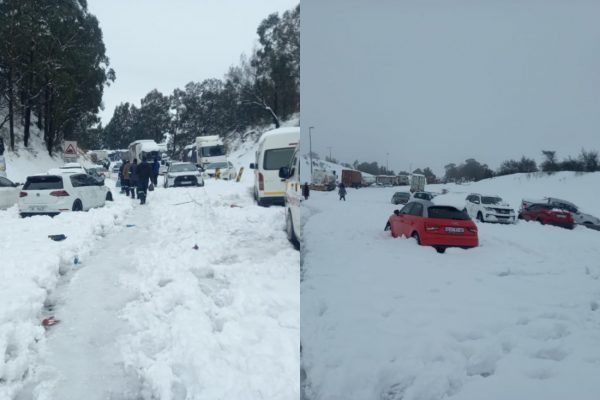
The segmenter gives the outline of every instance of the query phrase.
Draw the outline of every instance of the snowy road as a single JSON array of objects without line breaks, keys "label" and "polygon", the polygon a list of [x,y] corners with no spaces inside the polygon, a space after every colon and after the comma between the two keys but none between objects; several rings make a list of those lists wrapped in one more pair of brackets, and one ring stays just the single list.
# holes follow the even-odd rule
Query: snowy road
[{"label": "snowy road", "polygon": [[[0,314],[0,344],[9,356],[0,365],[0,398],[64,400],[77,399],[281,399],[297,398],[299,391],[299,253],[285,240],[283,208],[264,208],[254,205],[249,188],[251,176],[241,183],[208,181],[205,188],[158,189],[151,194],[147,205],[143,207],[121,195],[107,208],[86,213],[47,218],[17,219],[12,209],[1,217],[25,235],[32,230],[39,230],[39,257],[47,262],[26,275],[19,271],[18,250],[28,249],[28,244],[10,240],[0,258],[3,265],[6,294],[20,295],[21,299],[4,299],[9,307]],[[49,314],[62,321],[45,332],[38,322]],[[68,234],[65,242],[51,242],[45,235],[59,231]],[[39,263],[33,255],[26,262]],[[72,264],[76,255],[80,264]]]},{"label": "snowy road", "polygon": [[[304,247],[302,294],[302,339],[307,398],[314,400],[354,399],[421,400],[566,399],[594,400],[598,398],[600,367],[600,245],[599,232],[580,227],[572,231],[523,221],[515,226],[479,224],[480,247],[472,250],[450,249],[443,255],[430,248],[417,246],[413,240],[393,239],[382,229],[395,206],[389,203],[395,188],[349,190],[346,203],[339,202],[335,193],[314,193],[305,204]],[[600,174],[572,179],[559,175],[538,181],[508,177],[463,187],[448,187],[456,191],[472,191],[504,195],[513,204],[523,196],[554,195],[590,205],[595,201]]]}]

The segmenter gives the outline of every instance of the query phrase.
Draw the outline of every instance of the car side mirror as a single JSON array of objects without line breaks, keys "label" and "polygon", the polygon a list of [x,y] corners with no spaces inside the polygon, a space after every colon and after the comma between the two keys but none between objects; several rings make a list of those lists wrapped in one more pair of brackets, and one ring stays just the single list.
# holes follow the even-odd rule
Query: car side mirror
[{"label": "car side mirror", "polygon": [[396,209],[392,212],[397,216],[401,215],[400,214],[400,210]]},{"label": "car side mirror", "polygon": [[249,167],[251,169],[257,169],[257,167],[255,163],[251,163]]},{"label": "car side mirror", "polygon": [[16,182],[14,184],[13,182],[13,187],[15,187],[15,188],[21,185],[19,184],[21,183]]},{"label": "car side mirror", "polygon": [[291,172],[289,167],[281,167],[279,170],[279,177],[283,179],[287,179],[291,176]]}]

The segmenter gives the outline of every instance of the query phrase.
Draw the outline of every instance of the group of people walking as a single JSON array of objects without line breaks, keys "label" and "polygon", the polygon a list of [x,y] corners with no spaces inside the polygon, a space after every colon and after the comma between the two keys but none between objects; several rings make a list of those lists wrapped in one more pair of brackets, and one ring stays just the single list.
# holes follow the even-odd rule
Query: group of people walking
[{"label": "group of people walking", "polygon": [[137,197],[140,201],[140,204],[145,204],[148,190],[153,190],[153,187],[157,185],[157,180],[160,166],[156,158],[151,165],[147,160],[144,156],[138,165],[138,160],[134,158],[133,162],[129,162],[129,160],[124,161],[119,170],[119,178],[121,182],[121,193],[124,193],[134,199]]}]

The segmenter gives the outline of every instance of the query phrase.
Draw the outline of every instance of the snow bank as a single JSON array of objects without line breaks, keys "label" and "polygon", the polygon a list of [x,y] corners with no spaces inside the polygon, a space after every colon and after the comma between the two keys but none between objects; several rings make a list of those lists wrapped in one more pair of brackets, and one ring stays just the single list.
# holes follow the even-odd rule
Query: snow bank
[{"label": "snow bank", "polygon": [[284,232],[284,213],[281,207],[264,208],[254,205],[250,187],[252,180],[251,174],[241,183],[207,180],[204,188],[155,190],[148,200],[153,223],[159,233],[148,231],[148,245],[135,250],[135,273],[123,275],[120,280],[136,294],[122,315],[133,327],[134,333],[123,338],[121,344],[126,365],[139,374],[145,386],[144,399],[289,399],[298,398],[299,384],[299,255],[287,241]]},{"label": "snow bank", "polygon": [[[413,240],[393,238],[382,228],[395,206],[389,202],[397,188],[367,188],[348,191],[347,202],[340,202],[334,193],[313,192],[303,206],[311,210],[303,231],[304,249],[301,295],[303,365],[306,375],[304,390],[308,399],[337,399],[434,400],[450,398],[460,400],[493,399],[597,399],[600,388],[597,377],[600,373],[600,292],[597,287],[600,276],[600,232],[578,227],[574,231],[522,221],[515,225],[478,224],[481,247],[469,250],[448,249],[446,254],[437,254],[433,248],[417,246]],[[469,193],[498,194],[516,208],[522,197],[554,196],[570,200],[592,214],[600,215],[597,199],[600,173],[582,175],[560,173],[552,176],[508,176],[466,185],[430,185],[425,189],[439,192],[443,188],[450,190],[446,200],[463,198]]]},{"label": "snow bank", "polygon": [[[41,324],[42,319],[50,315],[43,307],[51,304],[51,296],[61,276],[76,268],[75,259],[83,260],[95,246],[97,241],[109,232],[119,229],[125,215],[131,207],[129,201],[122,201],[115,195],[116,201],[108,204],[103,208],[80,213],[65,213],[53,218],[42,216],[23,219],[19,218],[17,206],[5,211],[0,210],[0,226],[5,234],[0,242],[0,334],[0,354],[5,354],[0,359],[0,398],[5,399],[12,398],[23,386],[32,374],[31,368],[37,353],[43,349],[45,340],[44,329]],[[50,240],[47,235],[66,234],[67,240],[57,242]]]}]

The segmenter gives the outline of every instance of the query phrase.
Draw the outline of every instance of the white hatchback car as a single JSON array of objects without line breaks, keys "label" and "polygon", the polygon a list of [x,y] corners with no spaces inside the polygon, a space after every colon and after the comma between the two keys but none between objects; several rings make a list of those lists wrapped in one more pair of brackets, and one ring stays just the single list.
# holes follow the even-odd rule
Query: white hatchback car
[{"label": "white hatchback car", "polygon": [[476,219],[481,222],[515,223],[517,220],[515,212],[511,207],[498,196],[488,196],[474,193],[467,196],[466,201],[465,210],[471,217]]},{"label": "white hatchback car", "polygon": [[6,209],[11,207],[17,203],[19,196],[19,189],[18,184],[14,183],[8,179],[0,176],[0,209]]},{"label": "white hatchback car", "polygon": [[87,174],[76,173],[76,174],[65,173],[61,174],[52,174],[29,176],[20,193],[18,202],[19,210],[21,217],[36,215],[55,215],[67,211],[87,211],[92,208],[105,206],[106,200],[112,200],[112,194],[102,182]]}]

